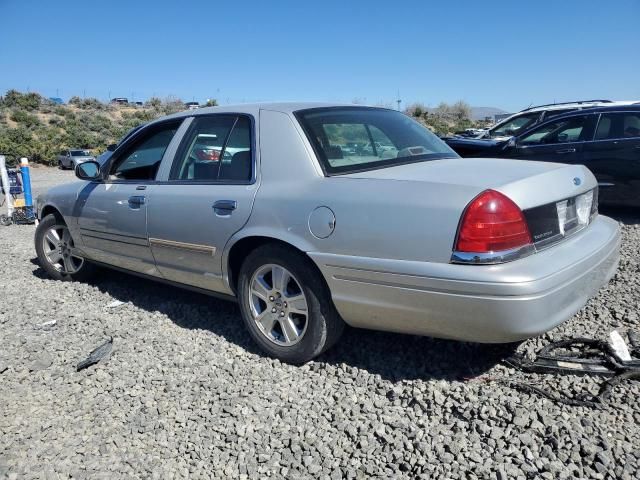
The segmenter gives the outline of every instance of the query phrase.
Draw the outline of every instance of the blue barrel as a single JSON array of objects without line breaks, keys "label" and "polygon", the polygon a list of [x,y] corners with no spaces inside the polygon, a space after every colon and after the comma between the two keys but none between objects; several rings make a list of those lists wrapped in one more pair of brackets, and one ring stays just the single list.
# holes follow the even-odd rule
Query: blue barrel
[{"label": "blue barrel", "polygon": [[29,166],[27,158],[21,158],[20,168],[22,180],[22,186],[24,194],[25,205],[26,209],[27,217],[30,218],[33,216],[33,201],[31,187]]}]

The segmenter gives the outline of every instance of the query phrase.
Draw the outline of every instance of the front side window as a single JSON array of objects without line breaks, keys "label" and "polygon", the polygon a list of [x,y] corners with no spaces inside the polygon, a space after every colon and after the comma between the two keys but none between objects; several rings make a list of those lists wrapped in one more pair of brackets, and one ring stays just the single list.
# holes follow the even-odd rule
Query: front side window
[{"label": "front side window", "polygon": [[154,180],[166,149],[174,136],[181,122],[181,121],[150,128],[148,132],[144,133],[128,148],[115,160],[110,170],[110,178],[114,180]]},{"label": "front side window", "polygon": [[528,146],[575,142],[580,141],[582,134],[586,127],[587,117],[583,116],[579,117],[574,117],[544,124],[532,132],[520,139],[519,144]]},{"label": "front side window", "polygon": [[640,113],[622,113],[602,114],[599,121],[595,136],[595,140],[634,138],[640,137]]},{"label": "front side window", "polygon": [[458,158],[457,154],[441,140],[427,129],[407,116],[397,111],[362,107],[331,107],[303,110],[295,113],[327,174],[335,174],[380,168],[406,163],[410,163],[445,158]]},{"label": "front side window", "polygon": [[220,115],[196,117],[179,150],[170,174],[170,180],[193,181],[234,181],[243,182],[250,181],[252,176],[251,123],[248,117],[234,115]]},{"label": "front side window", "polygon": [[536,113],[521,115],[514,118],[506,120],[505,122],[493,127],[490,131],[490,137],[514,136],[532,126],[537,122],[541,114],[538,112]]}]

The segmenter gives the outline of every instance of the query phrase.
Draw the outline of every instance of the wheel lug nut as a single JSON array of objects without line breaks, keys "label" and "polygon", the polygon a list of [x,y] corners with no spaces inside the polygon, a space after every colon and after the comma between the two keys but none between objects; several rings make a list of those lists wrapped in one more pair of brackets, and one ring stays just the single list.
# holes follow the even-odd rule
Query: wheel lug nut
[{"label": "wheel lug nut", "polygon": [[285,316],[285,312],[283,311],[281,311],[280,314],[281,317],[284,317]]},{"label": "wheel lug nut", "polygon": [[269,300],[273,302],[275,299],[272,295],[271,297],[270,295]]},{"label": "wheel lug nut", "polygon": [[284,307],[286,308],[288,306],[286,301],[285,303],[284,301]]},{"label": "wheel lug nut", "polygon": [[272,308],[271,312],[272,310],[272,313],[276,313],[276,308],[274,308],[276,307]]}]

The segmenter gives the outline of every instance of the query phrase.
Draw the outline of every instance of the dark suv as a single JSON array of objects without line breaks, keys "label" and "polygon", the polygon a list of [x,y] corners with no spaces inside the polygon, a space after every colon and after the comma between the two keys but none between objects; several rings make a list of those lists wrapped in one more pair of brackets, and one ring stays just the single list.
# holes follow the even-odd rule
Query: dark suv
[{"label": "dark suv", "polygon": [[466,156],[471,157],[503,157],[526,160],[544,161],[585,165],[595,174],[600,186],[600,203],[621,205],[640,206],[640,102],[626,106],[600,107],[574,111],[563,115],[556,116],[502,142],[485,142],[484,147]]},{"label": "dark suv", "polygon": [[463,157],[471,156],[475,153],[496,144],[500,144],[512,136],[516,136],[556,116],[575,111],[598,107],[633,105],[634,101],[588,100],[578,101],[532,106],[512,115],[485,131],[474,135],[457,135],[443,138],[447,144]]}]

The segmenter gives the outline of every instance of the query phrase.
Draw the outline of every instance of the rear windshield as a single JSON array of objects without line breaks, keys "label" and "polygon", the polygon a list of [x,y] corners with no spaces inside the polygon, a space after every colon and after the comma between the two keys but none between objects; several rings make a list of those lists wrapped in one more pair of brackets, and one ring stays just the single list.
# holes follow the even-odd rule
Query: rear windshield
[{"label": "rear windshield", "polygon": [[362,107],[332,107],[302,110],[295,113],[318,157],[326,174],[340,174],[387,167],[402,164],[446,158],[458,158],[457,154],[441,140],[426,128],[409,117],[397,111],[383,109]]},{"label": "rear windshield", "polygon": [[87,151],[81,150],[72,150],[71,153],[72,156],[87,156],[89,155]]}]

